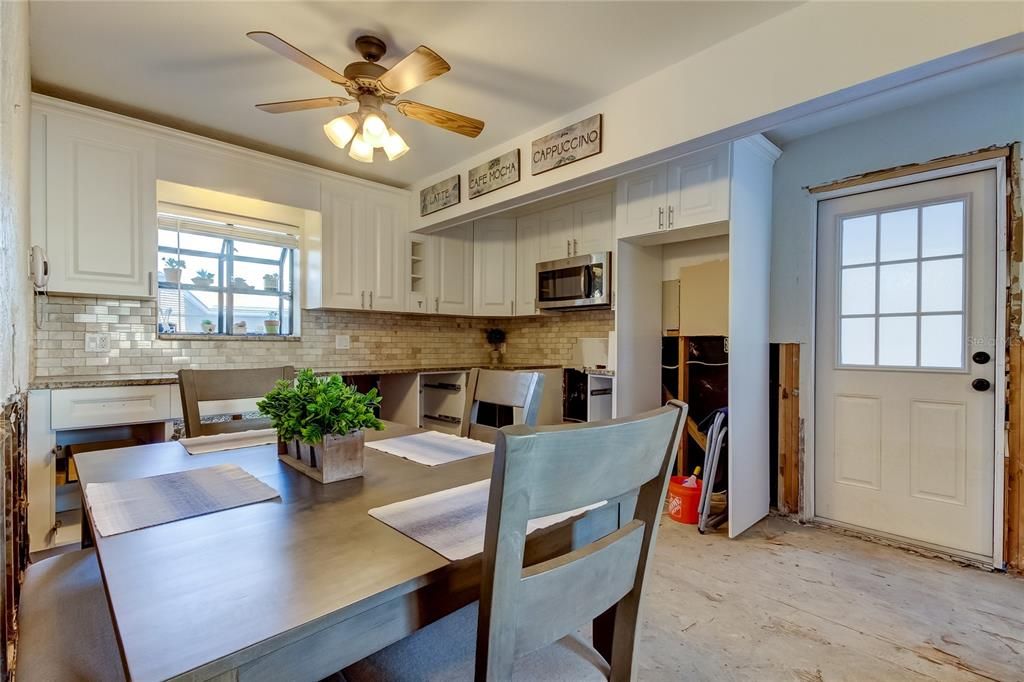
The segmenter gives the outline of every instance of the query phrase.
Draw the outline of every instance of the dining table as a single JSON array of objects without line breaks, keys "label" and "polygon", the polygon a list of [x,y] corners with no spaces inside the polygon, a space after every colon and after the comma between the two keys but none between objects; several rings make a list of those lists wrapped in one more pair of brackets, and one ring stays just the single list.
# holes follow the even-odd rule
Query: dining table
[{"label": "dining table", "polygon": [[[430,467],[373,449],[373,441],[423,431],[415,427],[386,422],[384,430],[366,432],[364,475],[324,485],[279,460],[277,444],[191,455],[176,441],[76,454],[89,540],[94,544],[127,679],[134,680],[312,681],[322,679],[479,598],[481,562],[479,555],[454,562],[367,514],[370,509],[490,478],[493,453]],[[136,479],[220,464],[236,464],[277,491],[280,498],[104,537],[98,534],[89,511],[89,486],[93,483]],[[610,532],[618,523],[618,512],[609,504],[528,536],[525,565],[545,560]]]}]

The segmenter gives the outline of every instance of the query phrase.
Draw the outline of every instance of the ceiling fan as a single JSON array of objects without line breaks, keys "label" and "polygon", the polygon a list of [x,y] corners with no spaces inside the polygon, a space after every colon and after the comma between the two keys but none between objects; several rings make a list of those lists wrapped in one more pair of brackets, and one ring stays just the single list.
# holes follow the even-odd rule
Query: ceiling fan
[{"label": "ceiling fan", "polygon": [[351,142],[348,155],[359,162],[373,163],[375,148],[383,148],[389,160],[395,160],[409,151],[408,145],[390,125],[383,108],[386,104],[395,107],[402,115],[473,138],[477,137],[484,128],[483,121],[413,101],[404,100],[396,101],[398,96],[449,71],[451,66],[430,48],[421,45],[388,70],[377,63],[386,52],[387,47],[383,40],[369,35],[359,36],[354,43],[364,60],[351,63],[339,73],[275,35],[265,31],[254,31],[246,34],[251,39],[334,83],[344,88],[350,97],[333,96],[257,104],[256,109],[275,114],[311,109],[358,104],[355,112],[335,118],[323,126],[325,133],[332,143],[342,149]]}]

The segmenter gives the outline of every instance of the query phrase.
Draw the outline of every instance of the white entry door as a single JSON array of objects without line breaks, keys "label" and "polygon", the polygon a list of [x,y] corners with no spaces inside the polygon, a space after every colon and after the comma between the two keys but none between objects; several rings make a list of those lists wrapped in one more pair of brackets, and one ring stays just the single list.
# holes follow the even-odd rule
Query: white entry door
[{"label": "white entry door", "polygon": [[954,553],[987,557],[993,554],[993,495],[995,452],[995,416],[996,292],[997,224],[995,171],[982,171],[819,202],[816,340],[815,513],[819,517],[948,549]]}]

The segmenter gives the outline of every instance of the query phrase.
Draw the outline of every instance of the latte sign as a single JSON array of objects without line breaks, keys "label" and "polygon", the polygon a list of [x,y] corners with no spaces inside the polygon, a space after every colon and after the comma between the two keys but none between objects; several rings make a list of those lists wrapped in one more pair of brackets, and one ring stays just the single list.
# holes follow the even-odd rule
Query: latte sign
[{"label": "latte sign", "polygon": [[460,193],[460,175],[455,175],[432,185],[421,190],[420,195],[420,216],[425,216],[448,207],[458,204],[461,200]]},{"label": "latte sign", "polygon": [[602,114],[596,115],[538,139],[532,142],[532,174],[536,175],[600,153],[602,149]]},{"label": "latte sign", "polygon": [[520,181],[520,158],[518,148],[473,168],[468,171],[468,197],[472,199]]}]

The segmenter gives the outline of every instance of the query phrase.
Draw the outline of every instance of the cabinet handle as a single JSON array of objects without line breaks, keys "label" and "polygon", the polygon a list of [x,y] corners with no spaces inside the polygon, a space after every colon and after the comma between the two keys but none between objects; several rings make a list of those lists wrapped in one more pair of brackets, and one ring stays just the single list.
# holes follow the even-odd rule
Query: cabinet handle
[{"label": "cabinet handle", "polygon": [[578,240],[574,239],[572,240],[573,244],[573,255],[578,255],[578,246],[577,241]]},{"label": "cabinet handle", "polygon": [[567,256],[571,256],[572,255],[571,250],[571,241],[567,239]]},{"label": "cabinet handle", "polygon": [[373,293],[372,289],[369,293],[369,307],[372,311],[373,307]]},{"label": "cabinet handle", "polygon": [[153,289],[153,285],[154,275],[153,271],[149,271],[147,275],[148,287],[148,295],[153,296],[154,294]]},{"label": "cabinet handle", "polygon": [[439,312],[439,297],[435,297],[435,312]]},{"label": "cabinet handle", "polygon": [[674,208],[671,204],[668,208],[668,227],[670,230],[673,229],[674,212]]},{"label": "cabinet handle", "polygon": [[365,290],[361,292],[361,308],[365,310]]},{"label": "cabinet handle", "polygon": [[659,210],[659,217],[658,228],[659,230],[663,229],[664,225],[664,207],[659,207],[658,212]]}]

